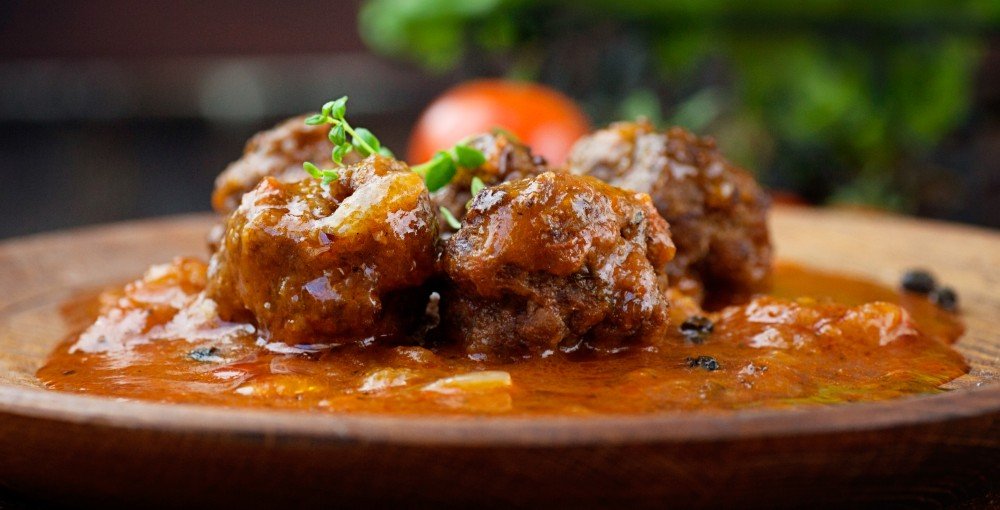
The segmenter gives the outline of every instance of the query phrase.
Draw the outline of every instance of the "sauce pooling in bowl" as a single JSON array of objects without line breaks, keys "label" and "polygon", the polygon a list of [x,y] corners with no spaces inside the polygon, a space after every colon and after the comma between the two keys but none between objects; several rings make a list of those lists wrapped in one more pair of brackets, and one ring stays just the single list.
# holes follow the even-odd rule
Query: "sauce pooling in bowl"
[{"label": "sauce pooling in bowl", "polygon": [[36,375],[49,389],[140,400],[339,413],[428,414],[570,415],[638,414],[671,411],[738,409],[879,400],[941,391],[941,385],[968,372],[962,356],[949,346],[963,333],[956,315],[939,309],[923,296],[904,294],[864,281],[778,263],[769,294],[707,312],[680,296],[672,300],[671,325],[661,343],[623,347],[612,353],[554,352],[509,363],[480,362],[453,346],[438,345],[433,335],[419,345],[390,345],[363,339],[338,345],[289,346],[261,340],[253,325],[221,321],[215,314],[214,304],[203,296],[205,265],[195,260],[182,259],[171,265],[157,266],[138,283],[100,296],[100,314],[94,322],[94,301],[79,304],[66,311],[75,316],[87,315],[89,327],[60,345]]}]

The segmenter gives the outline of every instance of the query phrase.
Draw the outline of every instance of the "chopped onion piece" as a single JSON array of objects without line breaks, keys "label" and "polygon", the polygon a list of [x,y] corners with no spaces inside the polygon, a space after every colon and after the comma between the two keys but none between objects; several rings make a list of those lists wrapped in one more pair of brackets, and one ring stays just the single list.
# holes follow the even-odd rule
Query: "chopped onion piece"
[{"label": "chopped onion piece", "polygon": [[384,390],[384,389],[406,385],[414,375],[414,371],[403,368],[399,369],[395,368],[384,368],[372,372],[366,376],[362,384],[358,390],[362,392],[370,392]]},{"label": "chopped onion piece", "polygon": [[468,391],[485,391],[512,387],[512,380],[510,374],[504,371],[480,371],[456,375],[440,379],[423,387],[423,391],[431,391],[441,393],[454,393]]}]

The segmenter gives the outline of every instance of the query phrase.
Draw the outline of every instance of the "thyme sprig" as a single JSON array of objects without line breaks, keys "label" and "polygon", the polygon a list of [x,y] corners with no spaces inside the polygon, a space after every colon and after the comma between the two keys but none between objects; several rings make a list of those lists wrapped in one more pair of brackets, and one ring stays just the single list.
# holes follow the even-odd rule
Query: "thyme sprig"
[{"label": "thyme sprig", "polygon": [[321,108],[321,113],[311,116],[305,120],[305,124],[312,125],[331,124],[328,138],[334,146],[330,157],[335,163],[342,165],[344,156],[353,150],[363,157],[378,153],[389,157],[393,156],[392,152],[382,146],[377,137],[368,129],[361,127],[352,127],[346,119],[346,105],[348,97],[344,96],[336,100],[328,102]]},{"label": "thyme sprig", "polygon": [[[328,138],[334,147],[331,153],[331,160],[339,166],[344,166],[343,159],[352,150],[364,158],[376,153],[393,158],[392,152],[381,144],[377,137],[368,129],[361,127],[353,127],[346,119],[346,111],[347,95],[324,104],[320,112],[307,118],[304,123],[313,126],[330,124]],[[484,153],[471,147],[464,140],[446,150],[439,151],[427,162],[413,166],[412,170],[423,178],[429,191],[434,192],[449,184],[460,167],[471,170],[477,168],[487,162]],[[336,168],[322,168],[311,162],[304,162],[303,169],[313,177],[321,180],[324,186],[340,178]],[[460,228],[460,223],[448,209],[441,207],[441,213],[447,223],[455,229]],[[473,197],[486,186],[479,177],[472,177],[471,190]]]},{"label": "thyme sprig", "polygon": [[482,152],[469,146],[462,141],[447,150],[439,151],[427,162],[413,166],[412,170],[423,177],[429,191],[434,192],[448,184],[456,174],[458,168],[475,169],[485,163],[486,159]]},{"label": "thyme sprig", "polygon": [[[353,127],[346,119],[346,110],[347,96],[343,96],[338,99],[325,103],[320,112],[307,118],[304,123],[311,126],[329,124],[330,128],[328,138],[334,147],[331,152],[331,160],[338,165],[343,167],[343,158],[349,153],[353,151],[364,157],[377,153],[385,156],[392,157],[392,152],[387,148],[382,146],[377,137],[368,129],[361,127]],[[304,162],[303,166],[304,170],[315,178],[320,179],[325,186],[339,178],[339,174],[334,168],[322,168],[311,162]]]}]

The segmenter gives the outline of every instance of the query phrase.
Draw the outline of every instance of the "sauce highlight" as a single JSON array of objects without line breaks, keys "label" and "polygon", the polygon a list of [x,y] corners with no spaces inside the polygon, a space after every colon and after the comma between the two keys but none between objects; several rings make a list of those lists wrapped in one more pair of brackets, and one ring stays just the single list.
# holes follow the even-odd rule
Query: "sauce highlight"
[{"label": "sauce highlight", "polygon": [[[101,295],[102,314],[93,325],[59,345],[36,375],[49,389],[138,400],[340,413],[546,415],[636,414],[671,411],[770,408],[889,399],[912,394],[940,392],[941,385],[968,372],[962,356],[950,346],[964,331],[956,316],[933,305],[923,296],[900,293],[873,283],[784,264],[776,265],[770,294],[706,313],[688,300],[673,299],[670,333],[654,346],[636,346],[601,355],[558,352],[503,364],[481,362],[450,346],[383,345],[366,339],[355,344],[296,348],[260,340],[252,325],[220,322],[211,303],[199,295],[204,286],[204,263],[185,259],[173,265],[155,266],[141,283]],[[704,315],[713,322],[712,332],[697,344],[678,328],[691,315]],[[65,310],[82,325],[93,323],[100,304],[86,299]],[[120,306],[128,294],[131,306]]]}]

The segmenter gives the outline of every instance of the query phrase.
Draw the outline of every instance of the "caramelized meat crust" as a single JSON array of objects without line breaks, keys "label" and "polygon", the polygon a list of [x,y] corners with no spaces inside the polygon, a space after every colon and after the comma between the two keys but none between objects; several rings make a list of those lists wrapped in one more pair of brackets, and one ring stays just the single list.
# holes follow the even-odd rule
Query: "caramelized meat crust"
[{"label": "caramelized meat crust", "polygon": [[218,303],[220,316],[227,320],[252,320],[276,341],[299,344],[404,334],[423,313],[423,305],[411,301],[419,286],[434,272],[436,220],[424,182],[404,164],[389,158],[373,156],[340,171],[342,177],[325,188],[314,178],[289,183],[267,176],[253,191],[245,195],[239,208],[229,217],[222,245],[210,262],[208,292]]},{"label": "caramelized meat crust", "polygon": [[[532,154],[529,147],[513,140],[501,132],[479,134],[468,141],[467,145],[482,152],[486,159],[485,163],[472,171],[460,168],[450,183],[431,194],[436,206],[446,207],[460,221],[466,214],[466,206],[471,198],[470,188],[473,177],[479,177],[487,186],[539,175],[549,170],[543,157]],[[441,227],[443,232],[451,231],[450,227],[442,220]]]},{"label": "caramelized meat crust", "polygon": [[752,290],[761,286],[770,274],[772,252],[766,221],[769,199],[750,173],[726,161],[718,152],[713,140],[698,137],[678,127],[659,133],[647,122],[621,122],[582,138],[573,148],[568,160],[570,171],[575,174],[591,175],[619,187],[650,194],[657,210],[669,223],[678,254],[666,268],[672,284],[697,289],[703,286],[711,290]]},{"label": "caramelized meat crust", "polygon": [[667,224],[657,213],[647,195],[618,189],[591,177],[546,172],[537,177],[502,183],[477,194],[460,230],[445,242],[439,266],[450,283],[441,300],[443,325],[447,336],[463,345],[469,354],[505,360],[580,346],[606,351],[630,343],[656,340],[662,336],[668,321],[668,302],[658,282],[657,268],[661,268],[675,255]]},{"label": "caramelized meat crust", "polygon": [[[267,176],[272,176],[281,181],[291,182],[303,179],[307,176],[301,165],[307,161],[319,162],[328,161],[333,147],[327,138],[329,127],[324,125],[310,126],[305,124],[306,115],[289,119],[268,130],[256,134],[246,144],[243,156],[229,165],[217,178],[212,198],[213,209],[222,214],[229,214],[239,206],[243,195],[252,190]],[[351,152],[346,163],[358,162],[355,155]]]}]

